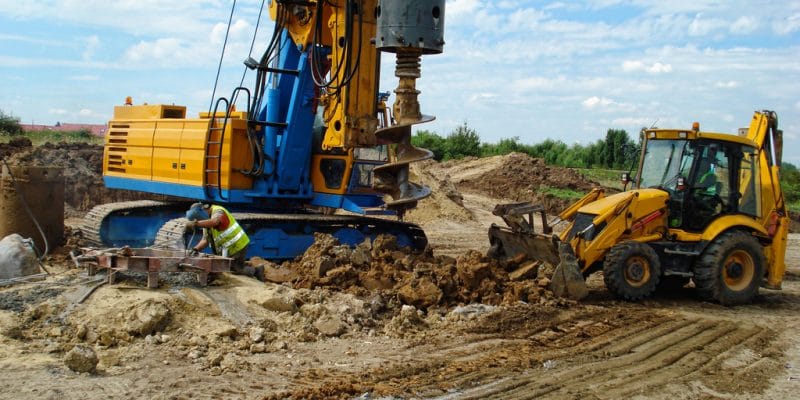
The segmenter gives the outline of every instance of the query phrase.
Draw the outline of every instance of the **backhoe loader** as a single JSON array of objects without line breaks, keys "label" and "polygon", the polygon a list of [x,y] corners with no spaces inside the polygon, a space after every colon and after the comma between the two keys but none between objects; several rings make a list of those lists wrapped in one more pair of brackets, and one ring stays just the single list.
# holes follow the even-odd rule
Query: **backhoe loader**
[{"label": "backhoe loader", "polygon": [[[619,298],[634,301],[649,297],[659,288],[682,287],[691,280],[701,298],[727,305],[750,303],[761,287],[780,290],[785,268],[784,262],[789,221],[779,180],[782,150],[782,136],[775,111],[756,111],[748,129],[742,129],[739,135],[702,132],[697,122],[689,129],[644,129],[641,134],[642,144],[637,173],[622,173],[622,182],[629,190],[606,196],[604,189],[596,188],[558,215],[554,221],[548,221],[543,208],[527,203],[497,205],[494,212],[503,218],[508,226],[493,225],[489,230],[490,257],[518,257],[522,252],[529,258],[557,265],[551,286],[555,294],[579,299],[587,295],[584,278],[595,271],[602,270],[607,289]],[[534,231],[534,214],[541,216],[542,232]],[[566,222],[565,230],[553,235],[553,225]]]}]

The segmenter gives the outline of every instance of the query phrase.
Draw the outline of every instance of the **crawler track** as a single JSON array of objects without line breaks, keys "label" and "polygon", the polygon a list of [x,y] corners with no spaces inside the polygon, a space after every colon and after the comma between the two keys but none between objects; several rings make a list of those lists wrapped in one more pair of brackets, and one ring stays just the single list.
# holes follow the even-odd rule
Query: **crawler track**
[{"label": "crawler track", "polygon": [[[424,249],[427,244],[427,238],[421,228],[417,225],[398,221],[347,215],[287,214],[233,213],[234,217],[251,236],[261,228],[269,228],[275,226],[296,226],[307,232],[333,233],[339,230],[349,228],[367,234],[383,233],[402,234],[406,235],[412,242],[413,248]],[[166,247],[183,246],[185,219],[179,218],[167,222],[159,231],[156,237],[156,246]]]}]

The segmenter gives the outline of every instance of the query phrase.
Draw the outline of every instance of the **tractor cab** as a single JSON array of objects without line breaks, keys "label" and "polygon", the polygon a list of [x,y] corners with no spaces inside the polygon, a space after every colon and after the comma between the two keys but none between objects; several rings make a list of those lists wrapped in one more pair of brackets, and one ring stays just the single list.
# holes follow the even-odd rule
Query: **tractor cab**
[{"label": "tractor cab", "polygon": [[669,193],[668,207],[669,213],[668,224],[670,229],[680,229],[690,232],[701,232],[715,219],[724,214],[744,214],[757,217],[760,209],[758,187],[757,153],[755,148],[749,140],[736,136],[700,132],[696,130],[686,131],[652,129],[644,131],[643,151],[636,186],[640,188],[658,188]]}]

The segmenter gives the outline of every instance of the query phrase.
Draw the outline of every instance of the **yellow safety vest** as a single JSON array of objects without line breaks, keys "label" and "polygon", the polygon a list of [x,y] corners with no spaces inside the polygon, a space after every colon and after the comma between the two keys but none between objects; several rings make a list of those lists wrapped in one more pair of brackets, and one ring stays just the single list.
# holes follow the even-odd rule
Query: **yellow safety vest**
[{"label": "yellow safety vest", "polygon": [[246,247],[250,242],[249,238],[239,224],[227,210],[220,206],[211,205],[211,217],[218,210],[224,212],[228,219],[229,223],[228,228],[223,231],[219,231],[214,228],[210,228],[215,249],[213,251],[221,253],[226,248],[228,256],[233,256]]}]

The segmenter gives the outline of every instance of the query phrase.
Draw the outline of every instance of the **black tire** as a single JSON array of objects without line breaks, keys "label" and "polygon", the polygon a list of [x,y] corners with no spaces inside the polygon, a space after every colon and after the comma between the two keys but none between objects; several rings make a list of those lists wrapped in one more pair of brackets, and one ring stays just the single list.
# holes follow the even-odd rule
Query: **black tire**
[{"label": "black tire", "polygon": [[647,244],[633,241],[629,241],[618,244],[610,249],[603,264],[604,281],[608,290],[618,297],[626,300],[635,301],[643,299],[652,295],[659,283],[661,272],[660,261],[657,254],[653,248]]},{"label": "black tire", "polygon": [[695,264],[694,281],[699,294],[704,299],[718,302],[724,305],[736,305],[750,303],[757,294],[764,272],[766,261],[761,245],[751,234],[741,231],[731,231],[718,236],[706,249]]}]

